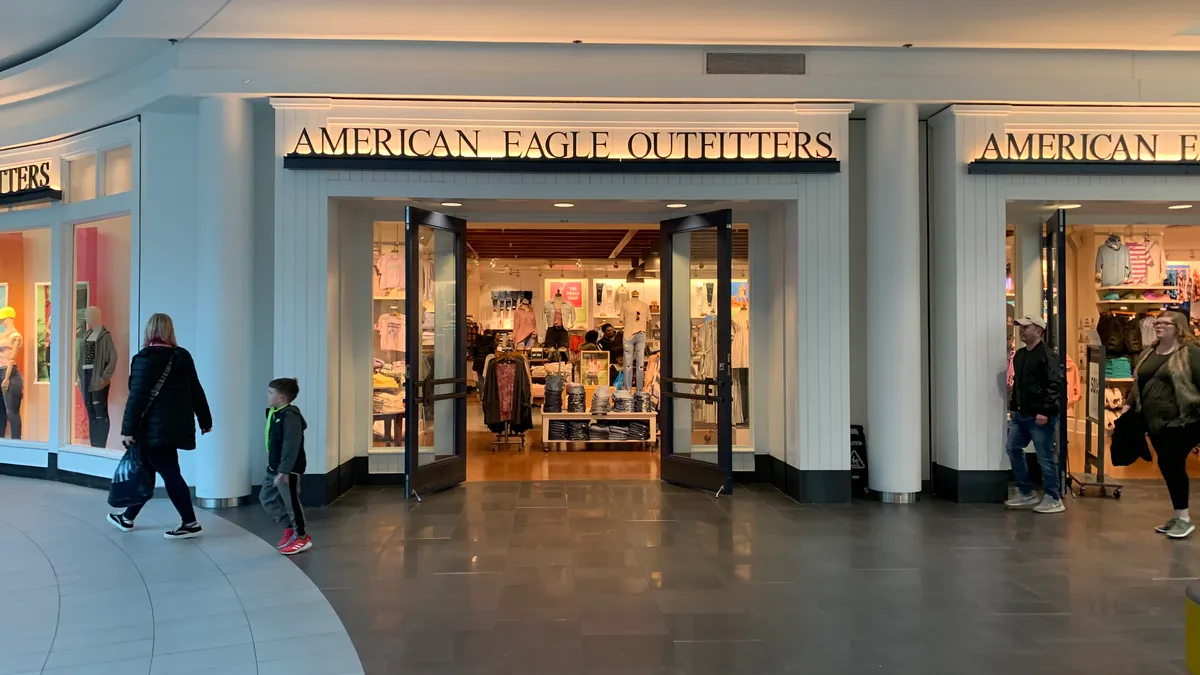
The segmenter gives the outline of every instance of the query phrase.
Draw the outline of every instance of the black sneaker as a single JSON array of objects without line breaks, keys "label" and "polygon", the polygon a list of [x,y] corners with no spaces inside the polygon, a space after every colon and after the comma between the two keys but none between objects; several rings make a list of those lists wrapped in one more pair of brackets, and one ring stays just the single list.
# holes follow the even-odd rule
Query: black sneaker
[{"label": "black sneaker", "polygon": [[108,522],[118,529],[123,532],[131,532],[134,528],[134,521],[127,518],[122,514],[110,513],[107,517]]},{"label": "black sneaker", "polygon": [[202,527],[197,523],[192,523],[183,525],[165,533],[164,536],[167,539],[185,539],[197,537],[202,533]]}]

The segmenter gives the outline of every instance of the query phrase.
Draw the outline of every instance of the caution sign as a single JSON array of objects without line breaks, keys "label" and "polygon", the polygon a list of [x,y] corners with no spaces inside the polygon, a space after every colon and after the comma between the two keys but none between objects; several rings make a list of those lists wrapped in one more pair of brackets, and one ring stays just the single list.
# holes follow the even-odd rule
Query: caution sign
[{"label": "caution sign", "polygon": [[864,428],[860,425],[852,425],[851,429],[850,450],[850,464],[853,494],[865,495],[869,492],[868,479],[867,450]]}]

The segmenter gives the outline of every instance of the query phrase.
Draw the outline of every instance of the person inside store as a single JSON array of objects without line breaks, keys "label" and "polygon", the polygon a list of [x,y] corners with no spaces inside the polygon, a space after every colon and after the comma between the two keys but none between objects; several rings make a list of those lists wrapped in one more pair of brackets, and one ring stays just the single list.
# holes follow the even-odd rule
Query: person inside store
[{"label": "person inside store", "polygon": [[[1055,434],[1063,377],[1057,356],[1045,342],[1046,323],[1041,319],[1027,316],[1017,320],[1023,345],[1013,356],[1014,381],[1010,392],[1007,449],[1017,487],[1017,494],[1004,504],[1010,508],[1032,508],[1036,513],[1051,514],[1065,511],[1061,496],[1061,480],[1056,453]],[[1043,478],[1043,496],[1039,498],[1033,487],[1025,457],[1025,448],[1033,441]]]},{"label": "person inside store", "polygon": [[1200,444],[1200,343],[1193,337],[1186,317],[1178,312],[1166,311],[1154,319],[1155,342],[1138,357],[1134,370],[1136,379],[1130,401],[1122,415],[1132,410],[1142,415],[1175,512],[1163,525],[1156,527],[1156,531],[1176,539],[1187,538],[1196,529],[1189,515],[1189,481],[1186,464],[1189,453]]},{"label": "person inside store", "polygon": [[[162,477],[167,494],[181,518],[181,525],[165,533],[167,539],[184,539],[199,536],[202,529],[196,518],[188,487],[180,472],[178,449],[191,450],[196,448],[196,421],[204,435],[211,431],[213,423],[207,398],[199,380],[191,353],[177,344],[172,320],[168,315],[156,313],[150,317],[145,327],[142,351],[133,357],[130,367],[129,391],[121,428],[122,444],[127,448],[138,447],[140,462]],[[123,532],[132,531],[135,519],[146,503],[130,506],[122,513],[109,514],[108,522]]]},{"label": "person inside store", "polygon": [[16,313],[12,307],[0,307],[0,437],[4,436],[7,427],[10,439],[18,440],[22,439],[21,406],[24,391],[23,381],[18,364],[24,339],[15,325]]},{"label": "person inside store", "polygon": [[618,372],[619,364],[624,353],[623,334],[617,330],[611,323],[605,323],[600,326],[601,336],[597,343],[599,349],[606,351],[610,354],[610,366],[609,383],[615,383]]}]

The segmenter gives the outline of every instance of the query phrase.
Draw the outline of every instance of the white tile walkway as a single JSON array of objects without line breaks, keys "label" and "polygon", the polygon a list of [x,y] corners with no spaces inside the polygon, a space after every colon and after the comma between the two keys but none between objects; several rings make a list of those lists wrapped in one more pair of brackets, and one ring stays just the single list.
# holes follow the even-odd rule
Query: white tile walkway
[{"label": "white tile walkway", "polygon": [[362,675],[360,660],[339,618],[308,577],[261,539],[207,511],[197,511],[205,534],[193,540],[167,541],[161,535],[179,522],[168,500],[154,499],[141,514],[134,532],[124,534],[106,523],[105,492],[45,481],[0,477],[0,675],[253,675],[282,672],[292,675]]}]

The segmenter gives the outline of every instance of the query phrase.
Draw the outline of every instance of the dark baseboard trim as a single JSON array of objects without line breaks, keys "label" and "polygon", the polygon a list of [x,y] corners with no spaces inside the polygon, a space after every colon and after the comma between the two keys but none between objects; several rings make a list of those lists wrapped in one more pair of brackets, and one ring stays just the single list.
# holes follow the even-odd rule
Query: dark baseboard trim
[{"label": "dark baseboard trim", "polygon": [[771,463],[775,459],[767,454],[755,454],[755,467],[753,471],[734,471],[734,480],[735,484],[743,484],[766,483],[770,483],[770,471]]},{"label": "dark baseboard trim", "polygon": [[[58,457],[57,453],[52,452],[47,455],[47,467],[40,467],[0,463],[0,475],[60,482],[107,492],[111,484],[111,478],[90,475],[58,469]],[[155,489],[155,497],[166,497],[165,488],[159,487]],[[191,494],[195,498],[195,487],[189,487]]]},{"label": "dark baseboard trim", "polygon": [[827,471],[803,470],[793,467],[770,455],[763,455],[768,466],[768,482],[784,493],[801,503],[850,503],[852,496],[852,482],[850,470],[831,470]]},{"label": "dark baseboard trim", "polygon": [[935,463],[934,470],[938,497],[962,503],[1003,503],[1008,497],[1009,471],[1003,470],[979,471],[961,471]]},{"label": "dark baseboard trim", "polygon": [[393,487],[405,487],[405,474],[399,473],[372,474],[369,469],[369,457],[361,456],[353,459],[355,483],[359,485]]}]

